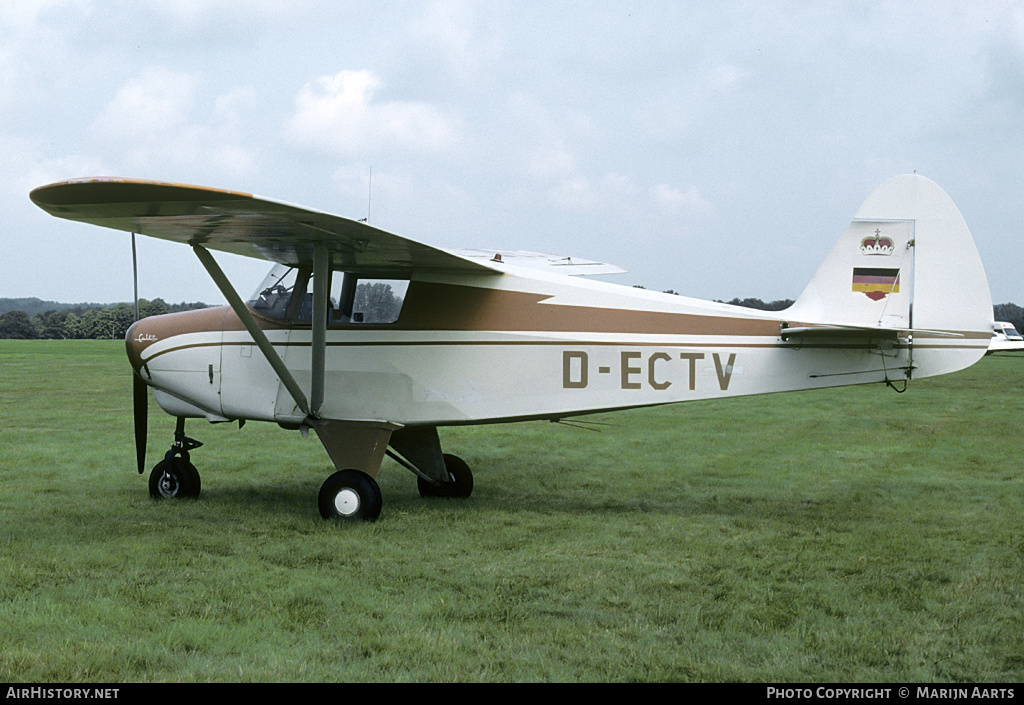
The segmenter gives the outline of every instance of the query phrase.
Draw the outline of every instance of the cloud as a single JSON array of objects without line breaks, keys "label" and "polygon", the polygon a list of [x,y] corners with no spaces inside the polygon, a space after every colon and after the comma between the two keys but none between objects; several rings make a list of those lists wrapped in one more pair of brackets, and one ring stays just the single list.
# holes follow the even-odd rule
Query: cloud
[{"label": "cloud", "polygon": [[694,185],[684,191],[664,183],[651,186],[650,194],[656,204],[662,211],[674,214],[701,216],[712,213],[714,209],[712,203],[705,199]]},{"label": "cloud", "polygon": [[632,177],[616,172],[607,172],[594,180],[582,174],[569,175],[551,186],[549,190],[549,197],[552,204],[562,210],[580,212],[599,210],[603,212],[616,211],[627,213],[633,210],[636,204],[637,189]]},{"label": "cloud", "polygon": [[188,74],[172,71],[163,67],[151,67],[145,69],[137,76],[126,81],[93,123],[93,130],[98,135],[119,140],[150,139],[164,135],[184,124],[193,104],[198,80]]},{"label": "cloud", "polygon": [[[974,3],[777,3],[531,3],[418,0],[390,4],[254,0],[241,13],[235,0],[0,0],[0,147],[10,193],[6,215],[11,236],[38,228],[39,212],[26,197],[27,189],[58,178],[107,173],[225,186],[361,217],[368,211],[368,168],[373,165],[372,218],[379,226],[448,246],[490,242],[516,248],[561,251],[617,262],[624,235],[685,244],[696,238],[749,250],[748,238],[797,231],[807,239],[843,226],[865,193],[896,172],[918,169],[951,191],[991,261],[990,282],[997,300],[1020,300],[1020,250],[1013,239],[1021,221],[1024,137],[1018,127],[1024,97],[1024,9],[1014,0],[984,0]],[[810,249],[781,276],[755,281],[734,271],[715,277],[700,267],[687,280],[687,292],[709,298],[795,296],[819,263]],[[628,262],[639,284],[679,289],[680,266],[664,256]],[[37,278],[20,285],[45,299],[71,296],[68,277]]]},{"label": "cloud", "polygon": [[413,19],[410,25],[410,39],[422,39],[427,44],[429,54],[438,57],[450,73],[461,78],[468,78],[482,72],[502,55],[504,46],[500,33],[484,19],[492,13],[481,10],[485,5],[463,0],[432,0],[423,6],[421,13]]},{"label": "cloud", "polygon": [[249,119],[258,96],[249,88],[229,87],[221,94],[211,94],[205,80],[196,75],[175,71],[159,65],[142,69],[139,74],[123,82],[111,100],[101,109],[91,125],[92,144],[115,150],[118,158],[113,165],[119,171],[150,174],[161,173],[174,180],[224,178],[233,182],[246,177],[257,168],[259,146],[249,133],[258,127]]},{"label": "cloud", "polygon": [[428,103],[399,101],[385,102],[375,100],[375,94],[380,84],[378,77],[370,71],[344,71],[332,76],[322,76],[304,86],[296,96],[294,113],[288,121],[287,130],[292,139],[301,144],[344,154],[359,154],[385,147],[418,152],[437,152],[451,147],[459,140],[458,120]]}]

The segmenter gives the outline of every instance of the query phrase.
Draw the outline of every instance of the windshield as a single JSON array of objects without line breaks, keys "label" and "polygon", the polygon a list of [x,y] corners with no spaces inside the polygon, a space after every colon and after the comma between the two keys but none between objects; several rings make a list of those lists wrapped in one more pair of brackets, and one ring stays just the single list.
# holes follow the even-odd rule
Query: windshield
[{"label": "windshield", "polygon": [[276,264],[250,298],[248,302],[253,309],[266,316],[277,318],[285,318],[289,301],[296,281],[296,269],[282,264]]}]

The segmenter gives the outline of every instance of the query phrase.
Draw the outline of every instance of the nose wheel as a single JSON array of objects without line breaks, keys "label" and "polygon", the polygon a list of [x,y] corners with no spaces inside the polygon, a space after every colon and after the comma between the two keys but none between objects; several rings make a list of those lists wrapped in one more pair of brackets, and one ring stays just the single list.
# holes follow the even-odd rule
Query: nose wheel
[{"label": "nose wheel", "polygon": [[151,473],[149,480],[149,492],[154,499],[175,498],[196,498],[200,495],[201,483],[199,473],[189,460],[187,452],[180,456],[172,455],[173,451],[169,451],[165,459],[156,465]]},{"label": "nose wheel", "polygon": [[184,435],[184,419],[179,417],[175,433],[175,442],[165,455],[163,460],[154,467],[149,477],[149,492],[154,499],[175,498],[196,498],[200,495],[201,483],[198,471],[190,461],[189,451],[201,447],[202,443]]}]

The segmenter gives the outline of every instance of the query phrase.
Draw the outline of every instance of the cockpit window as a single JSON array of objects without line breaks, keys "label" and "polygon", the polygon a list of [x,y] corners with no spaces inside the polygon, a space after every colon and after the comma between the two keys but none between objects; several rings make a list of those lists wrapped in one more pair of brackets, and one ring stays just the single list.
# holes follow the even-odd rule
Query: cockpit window
[{"label": "cockpit window", "polygon": [[[359,276],[350,272],[335,271],[331,273],[328,307],[328,325],[341,324],[389,324],[398,321],[409,284],[409,280]],[[313,313],[313,283],[309,270],[292,268],[282,265],[276,265],[250,298],[249,305],[261,315],[280,319],[293,320],[298,323],[310,323]]]}]

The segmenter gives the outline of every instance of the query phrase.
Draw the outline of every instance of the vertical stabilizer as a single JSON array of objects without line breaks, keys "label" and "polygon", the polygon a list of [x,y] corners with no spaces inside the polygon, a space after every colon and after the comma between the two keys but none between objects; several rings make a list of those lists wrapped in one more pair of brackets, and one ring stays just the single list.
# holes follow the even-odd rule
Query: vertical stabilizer
[{"label": "vertical stabilizer", "polygon": [[936,183],[913,173],[892,178],[870,194],[857,213],[854,220],[795,304],[787,312],[791,320],[809,323],[903,330],[912,346],[913,376],[920,377],[946,373],[969,366],[985,354],[990,339],[993,314],[991,297],[982,263],[969,229],[955,204]]}]

